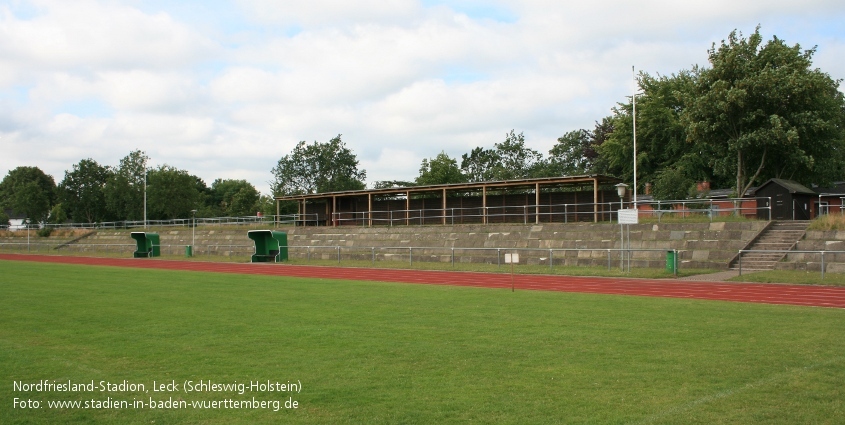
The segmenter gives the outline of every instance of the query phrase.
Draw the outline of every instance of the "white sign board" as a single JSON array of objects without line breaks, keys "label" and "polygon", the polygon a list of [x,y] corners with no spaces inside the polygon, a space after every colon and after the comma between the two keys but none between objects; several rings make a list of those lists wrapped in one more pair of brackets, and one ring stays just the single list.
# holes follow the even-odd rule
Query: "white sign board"
[{"label": "white sign board", "polygon": [[519,263],[519,255],[518,253],[508,254],[506,252],[505,257],[505,263],[508,264],[515,263]]},{"label": "white sign board", "polygon": [[619,209],[618,212],[619,224],[638,224],[638,209]]}]

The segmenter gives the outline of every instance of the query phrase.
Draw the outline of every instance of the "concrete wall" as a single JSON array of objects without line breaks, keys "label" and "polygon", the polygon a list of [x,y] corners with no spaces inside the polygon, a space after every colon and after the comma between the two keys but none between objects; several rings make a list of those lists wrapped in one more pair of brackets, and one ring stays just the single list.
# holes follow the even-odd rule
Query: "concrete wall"
[{"label": "concrete wall", "polygon": [[[366,227],[282,227],[276,230],[287,231],[291,258],[336,259],[339,245],[343,259],[372,260],[374,253],[377,261],[385,260],[408,261],[428,261],[451,262],[455,262],[495,263],[503,261],[503,255],[518,250],[522,264],[548,264],[550,256],[555,265],[608,265],[608,249],[620,248],[620,226],[616,224],[572,223],[548,223],[537,225],[500,224],[485,225]],[[724,269],[731,258],[760,232],[767,222],[761,221],[743,222],[643,224],[630,226],[630,243],[633,267],[665,267],[667,250],[679,249],[680,267]],[[195,234],[194,255],[222,255],[247,260],[253,251],[253,243],[247,236],[247,229],[223,230],[198,227]],[[86,253],[106,252],[131,254],[135,246],[127,231],[100,231],[95,234],[61,250]],[[163,254],[184,255],[186,245],[191,245],[191,229],[180,228],[173,230],[159,230]],[[610,262],[618,266],[621,254],[614,251],[610,253]],[[655,251],[635,251],[648,248]]]},{"label": "concrete wall", "polygon": [[[799,241],[795,248],[796,251],[845,251],[845,231],[834,231],[807,231],[803,239]],[[821,270],[821,254],[809,253],[796,253],[794,254],[788,254],[784,260],[776,265],[776,269],[791,270],[804,270],[817,272]],[[845,253],[826,253],[824,256],[825,268],[827,272],[840,273],[845,273]]]}]

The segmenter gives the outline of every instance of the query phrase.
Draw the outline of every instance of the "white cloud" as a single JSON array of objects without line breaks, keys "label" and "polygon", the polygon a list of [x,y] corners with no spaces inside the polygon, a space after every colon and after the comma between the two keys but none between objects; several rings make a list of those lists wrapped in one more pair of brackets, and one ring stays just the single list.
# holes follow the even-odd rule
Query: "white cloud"
[{"label": "white cloud", "polygon": [[271,167],[299,141],[326,141],[340,133],[368,172],[368,180],[411,180],[417,175],[420,161],[443,151],[455,158],[477,146],[491,147],[509,131],[524,132],[529,146],[544,152],[566,131],[591,126],[633,90],[631,66],[649,73],[668,74],[706,62],[706,50],[736,28],[748,35],[759,22],[765,39],[776,33],[787,42],[819,47],[815,65],[837,78],[845,78],[844,3],[825,0],[803,2],[603,1],[574,3],[543,0],[462,1],[366,0],[362,2],[245,0],[236,2],[240,15],[202,3],[197,5],[204,15],[192,21],[188,6],[151,5],[135,0],[73,1],[39,0],[28,3],[35,12],[23,15],[15,5],[0,5],[0,140],[4,147],[0,175],[19,165],[38,165],[61,180],[62,172],[87,156],[111,166],[133,149],[145,149],[155,164],[169,163],[211,181],[217,178],[246,178],[267,193]]}]

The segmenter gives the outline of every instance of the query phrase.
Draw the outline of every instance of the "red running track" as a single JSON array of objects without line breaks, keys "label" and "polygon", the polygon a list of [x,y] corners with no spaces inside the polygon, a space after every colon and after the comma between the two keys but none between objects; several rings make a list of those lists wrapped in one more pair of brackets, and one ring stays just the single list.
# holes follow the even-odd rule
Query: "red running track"
[{"label": "red running track", "polygon": [[[775,284],[736,283],[619,278],[580,277],[541,275],[515,275],[513,283],[516,289],[679,298],[841,308],[845,308],[845,287]],[[24,261],[158,269],[315,278],[465,286],[492,288],[511,288],[511,275],[506,274],[386,269],[307,266],[265,263],[227,263],[146,259],[126,259],[16,254],[0,254],[0,260]]]}]

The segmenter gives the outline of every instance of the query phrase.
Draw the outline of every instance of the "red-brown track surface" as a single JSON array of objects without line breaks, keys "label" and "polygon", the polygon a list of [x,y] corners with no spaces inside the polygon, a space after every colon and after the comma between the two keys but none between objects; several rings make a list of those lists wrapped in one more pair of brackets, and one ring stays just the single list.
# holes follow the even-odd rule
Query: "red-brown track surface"
[{"label": "red-brown track surface", "polygon": [[[669,280],[538,275],[514,275],[513,286],[520,290],[537,290],[658,297],[683,298],[824,307],[845,308],[845,287],[837,287],[802,285],[707,282],[697,282]],[[228,263],[148,259],[130,259],[14,254],[0,254],[0,260],[26,261],[72,264],[193,271],[333,279],[431,284],[496,288],[511,288],[512,276],[508,274],[361,268],[326,267],[263,263]]]}]

